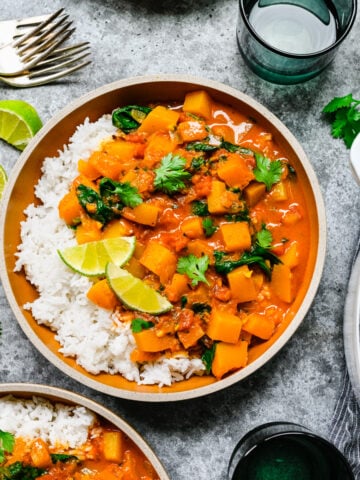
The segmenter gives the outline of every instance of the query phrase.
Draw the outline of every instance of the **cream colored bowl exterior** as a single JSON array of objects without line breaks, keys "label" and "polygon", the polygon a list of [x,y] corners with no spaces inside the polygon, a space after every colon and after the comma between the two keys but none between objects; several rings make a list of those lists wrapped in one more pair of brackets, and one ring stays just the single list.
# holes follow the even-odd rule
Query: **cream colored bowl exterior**
[{"label": "cream colored bowl exterior", "polygon": [[0,385],[0,397],[7,395],[12,395],[18,398],[29,398],[36,396],[45,398],[52,402],[60,402],[71,405],[77,405],[85,407],[104,419],[108,421],[119,429],[133,441],[142,452],[152,465],[158,475],[160,480],[170,480],[161,463],[150,447],[140,435],[125,421],[111,411],[99,404],[83,396],[61,388],[38,384],[24,383],[6,383]]},{"label": "cream colored bowl exterior", "polygon": [[[294,318],[278,339],[258,358],[244,368],[219,381],[195,389],[163,393],[160,389],[151,392],[120,389],[101,383],[94,375],[91,379],[62,361],[34,334],[15,298],[6,268],[6,257],[3,244],[0,254],[0,270],[1,278],[6,295],[17,320],[25,333],[34,345],[50,362],[72,378],[96,390],[118,397],[134,400],[150,402],[176,401],[199,397],[224,389],[246,378],[270,360],[289,340],[302,322],[311,305],[320,282],[324,264],[326,245],[326,222],[324,205],[318,181],[311,164],[299,143],[281,121],[263,106],[248,96],[230,87],[216,82],[183,75],[159,75],[153,76],[138,77],[122,80],[109,84],[89,93],[67,106],[44,126],[23,152],[14,168],[3,197],[0,218],[0,231],[4,239],[5,222],[10,216],[7,207],[18,178],[34,153],[46,153],[46,141],[48,137],[54,142],[56,129],[59,125],[69,139],[72,134],[75,126],[83,122],[88,114],[93,121],[105,112],[109,113],[126,98],[127,102],[140,103],[144,101],[182,98],[185,91],[205,88],[215,100],[223,103],[232,104],[237,108],[239,104],[243,110],[260,121],[296,156],[306,175],[313,194],[316,211],[310,213],[317,216],[317,232],[318,240],[314,270],[308,290]],[[55,155],[53,144],[49,156]],[[114,106],[109,109],[109,101]],[[57,145],[59,150],[64,145]],[[71,121],[66,120],[71,116]]]}]

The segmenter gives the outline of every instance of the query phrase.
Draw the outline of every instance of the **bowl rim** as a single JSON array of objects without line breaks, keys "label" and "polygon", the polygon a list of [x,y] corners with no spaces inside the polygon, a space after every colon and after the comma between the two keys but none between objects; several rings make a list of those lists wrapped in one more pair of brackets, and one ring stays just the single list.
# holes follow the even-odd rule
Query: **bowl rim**
[{"label": "bowl rim", "polygon": [[4,383],[0,384],[0,398],[7,395],[12,395],[17,398],[25,398],[38,397],[42,397],[53,402],[56,401],[77,405],[85,407],[116,426],[131,439],[146,457],[155,470],[160,480],[171,480],[161,462],[146,440],[126,421],[120,416],[101,404],[85,396],[63,388],[43,384],[31,383]]},{"label": "bowl rim", "polygon": [[[185,400],[201,397],[224,389],[246,378],[268,362],[289,340],[295,332],[305,317],[314,299],[320,282],[325,261],[326,247],[326,220],[325,207],[320,188],[314,169],[299,142],[281,120],[253,98],[240,91],[219,82],[189,75],[163,74],[131,77],[119,80],[99,87],[72,101],[49,120],[30,142],[15,164],[5,188],[2,200],[3,205],[7,205],[10,199],[12,191],[23,166],[41,140],[65,117],[88,102],[100,96],[125,87],[154,83],[180,83],[215,90],[222,94],[224,93],[243,102],[265,118],[286,140],[292,147],[305,170],[308,181],[311,186],[317,211],[318,223],[318,242],[313,274],[308,289],[298,310],[285,330],[273,344],[255,360],[245,367],[225,378],[212,383],[189,390],[170,392],[149,393],[122,389],[107,385],[93,379],[72,368],[55,355],[34,333],[22,313],[14,297],[6,268],[6,261],[3,245],[0,251],[0,277],[4,290],[12,311],[22,329],[28,338],[43,355],[49,361],[65,374],[83,384],[103,393],[130,400],[149,402],[168,402]],[[0,212],[0,231],[4,239],[5,222],[7,209],[3,207]]]}]

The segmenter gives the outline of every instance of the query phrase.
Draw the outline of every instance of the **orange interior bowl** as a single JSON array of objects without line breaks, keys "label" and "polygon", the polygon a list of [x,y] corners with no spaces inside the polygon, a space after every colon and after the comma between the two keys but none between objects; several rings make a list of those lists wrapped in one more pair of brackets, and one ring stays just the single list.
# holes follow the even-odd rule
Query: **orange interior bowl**
[{"label": "orange interior bowl", "polygon": [[[2,282],[7,298],[19,324],[34,346],[53,364],[66,374],[84,384],[102,392],[118,397],[143,401],[175,401],[202,396],[227,387],[245,378],[263,365],[278,352],[294,333],[304,318],[315,296],[320,280],[324,264],[326,241],[326,225],[324,205],[316,176],[310,163],[302,148],[292,134],[274,115],[261,105],[241,92],[216,82],[180,75],[162,75],[125,79],[104,86],[72,102],[44,126],[23,152],[14,168],[3,197],[0,224],[3,240],[0,265]],[[187,92],[204,88],[215,101],[228,105],[256,121],[272,134],[274,139],[296,170],[304,192],[310,217],[311,236],[304,281],[298,290],[290,313],[277,332],[271,339],[252,349],[249,364],[244,368],[218,381],[209,376],[195,377],[174,384],[170,387],[140,385],[128,381],[119,375],[102,374],[94,375],[87,372],[72,359],[58,353],[59,345],[49,329],[38,325],[29,311],[24,310],[22,306],[36,298],[36,290],[27,280],[24,273],[14,273],[16,248],[20,242],[20,222],[25,218],[23,209],[35,201],[34,188],[41,174],[41,166],[45,157],[52,157],[67,144],[77,125],[82,124],[87,117],[92,121],[122,105],[155,102],[181,101]]]}]

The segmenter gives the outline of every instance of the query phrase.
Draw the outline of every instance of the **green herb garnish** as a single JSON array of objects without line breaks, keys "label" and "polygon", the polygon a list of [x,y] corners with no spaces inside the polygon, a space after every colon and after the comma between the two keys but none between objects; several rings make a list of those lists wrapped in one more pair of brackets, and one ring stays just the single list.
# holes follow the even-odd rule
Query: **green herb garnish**
[{"label": "green herb garnish", "polygon": [[199,216],[205,216],[209,215],[209,212],[207,203],[203,201],[197,200],[195,200],[191,205],[191,209],[193,214]]},{"label": "green herb garnish", "polygon": [[216,345],[216,343],[214,343],[211,348],[206,349],[203,354],[201,358],[206,368],[206,373],[209,374],[211,370],[212,365],[215,353]]},{"label": "green herb garnish", "polygon": [[2,463],[5,459],[5,453],[11,453],[13,450],[15,442],[15,438],[13,434],[0,430],[0,463]]},{"label": "green herb garnish", "polygon": [[34,480],[46,473],[45,469],[33,467],[28,465],[26,465],[19,461],[13,463],[7,467],[0,468],[0,478],[7,480]]},{"label": "green herb garnish", "polygon": [[323,113],[327,114],[331,123],[331,133],[334,138],[342,138],[347,148],[350,148],[355,138],[360,131],[360,112],[358,108],[360,101],[353,98],[351,93],[343,97],[334,97],[323,109]]},{"label": "green herb garnish", "polygon": [[191,310],[195,313],[201,314],[202,313],[206,313],[204,312],[210,313],[212,309],[210,305],[206,303],[196,302],[191,305]]},{"label": "green herb garnish", "polygon": [[185,170],[186,160],[180,156],[169,153],[162,158],[160,166],[155,170],[155,175],[154,186],[156,190],[160,190],[170,195],[178,192],[184,189],[186,185],[185,185],[184,181],[190,179],[191,174]]},{"label": "green herb garnish", "polygon": [[63,454],[50,454],[51,459],[54,464],[58,462],[64,463],[72,461],[75,462],[79,462],[79,458],[73,455]]},{"label": "green herb garnish", "polygon": [[269,158],[265,157],[261,154],[255,153],[256,165],[253,172],[257,181],[265,184],[268,191],[271,189],[272,185],[280,181],[282,170],[282,164],[280,160],[271,161]]},{"label": "green herb garnish", "polygon": [[131,325],[131,329],[133,333],[138,333],[142,331],[150,328],[154,326],[154,323],[150,321],[147,321],[141,318],[136,318],[132,320]]},{"label": "green herb garnish", "polygon": [[144,119],[152,109],[150,107],[133,105],[123,107],[119,108],[113,111],[112,116],[112,122],[114,126],[120,129],[125,133],[128,133],[138,128]]},{"label": "green herb garnish", "polygon": [[192,254],[184,257],[180,257],[177,264],[177,269],[178,273],[185,274],[192,280],[191,283],[192,286],[196,286],[199,282],[203,282],[209,284],[205,276],[205,273],[208,268],[209,262],[209,258],[205,255],[201,257],[197,257]]},{"label": "green herb garnish", "polygon": [[218,228],[213,224],[213,220],[209,217],[202,219],[202,224],[206,238],[211,236],[215,233]]}]

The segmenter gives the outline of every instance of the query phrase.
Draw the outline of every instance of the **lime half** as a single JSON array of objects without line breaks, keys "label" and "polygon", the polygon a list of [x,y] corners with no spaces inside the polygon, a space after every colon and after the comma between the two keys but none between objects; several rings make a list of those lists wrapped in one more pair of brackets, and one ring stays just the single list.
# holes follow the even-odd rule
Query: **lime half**
[{"label": "lime half", "polygon": [[0,199],[1,199],[5,186],[5,185],[7,181],[7,176],[6,172],[3,167],[4,166],[0,165]]},{"label": "lime half", "polygon": [[42,126],[42,122],[37,112],[33,106],[21,100],[0,100],[0,138],[4,140],[19,150],[23,150],[34,135],[39,131]]},{"label": "lime half", "polygon": [[135,236],[131,237],[118,237],[100,240],[86,243],[67,248],[63,250],[58,250],[59,255],[65,264],[75,271],[83,275],[90,276],[100,276],[105,274],[106,266],[110,261],[119,266],[124,265],[131,257],[135,248]]},{"label": "lime half", "polygon": [[135,277],[127,271],[118,267],[112,263],[108,263],[106,270],[106,275],[110,286],[119,299],[130,309],[151,314],[160,314],[168,311],[172,308],[172,304],[163,296],[139,278]]}]

